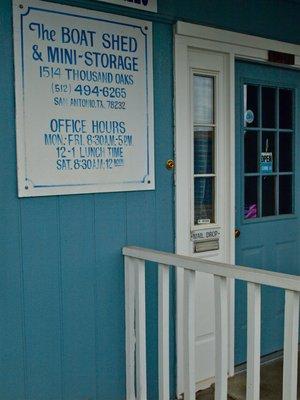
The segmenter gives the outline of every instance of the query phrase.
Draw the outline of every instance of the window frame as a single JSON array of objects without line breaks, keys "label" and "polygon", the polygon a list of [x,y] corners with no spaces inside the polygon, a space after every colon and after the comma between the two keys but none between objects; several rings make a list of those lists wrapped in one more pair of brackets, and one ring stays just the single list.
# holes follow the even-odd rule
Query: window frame
[{"label": "window frame", "polygon": [[[296,87],[292,85],[283,85],[277,82],[269,82],[258,80],[245,79],[241,82],[243,90],[241,94],[243,103],[243,110],[246,111],[246,106],[244,88],[245,85],[249,85],[258,86],[259,90],[258,97],[258,112],[259,114],[257,126],[247,126],[244,121],[244,113],[240,119],[240,131],[242,135],[241,140],[241,153],[243,169],[241,179],[242,179],[241,186],[242,191],[241,198],[244,211],[245,209],[245,177],[249,177],[253,176],[258,178],[258,217],[245,219],[245,211],[241,217],[242,223],[248,224],[251,223],[257,223],[265,221],[269,221],[296,218],[295,201],[295,156],[296,134],[295,113]],[[263,132],[274,132],[275,136],[275,146],[276,156],[275,158],[276,168],[274,172],[265,174],[260,171],[259,161],[262,150],[262,136]],[[276,116],[274,128],[262,128],[262,96],[261,94],[262,87],[276,88]],[[257,132],[258,138],[258,165],[257,172],[249,173],[245,173],[245,142],[244,138],[245,132],[252,132]],[[262,182],[263,176],[275,176],[275,215],[262,216]],[[292,90],[292,128],[288,129],[280,128],[279,121],[279,89]],[[283,133],[292,133],[292,171],[279,172],[279,136]],[[280,193],[279,182],[280,176],[292,176],[292,213],[279,214],[279,205]]]},{"label": "window frame", "polygon": [[[198,231],[204,229],[210,229],[219,226],[218,181],[218,147],[219,125],[219,86],[220,82],[219,73],[215,71],[190,68],[190,104],[191,108],[190,117],[190,125],[191,129],[190,136],[191,137],[190,144],[190,157],[191,161],[190,168],[190,175],[191,179],[190,184],[190,198],[191,202],[190,206],[191,212],[190,216],[191,218],[190,222],[191,232]],[[195,75],[206,77],[213,78],[213,123],[211,124],[194,124],[194,92],[193,79]],[[194,126],[212,127],[214,133],[213,142],[213,173],[209,174],[195,174],[194,169]],[[213,209],[214,221],[209,223],[195,224],[195,198],[194,194],[195,186],[195,178],[202,178],[214,178],[213,194],[212,192],[213,200]]]}]

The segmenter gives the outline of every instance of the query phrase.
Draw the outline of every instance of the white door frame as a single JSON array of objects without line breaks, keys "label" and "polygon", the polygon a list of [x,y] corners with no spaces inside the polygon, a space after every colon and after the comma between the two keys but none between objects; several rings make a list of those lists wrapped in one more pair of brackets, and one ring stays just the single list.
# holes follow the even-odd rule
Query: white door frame
[{"label": "white door frame", "polygon": [[[187,131],[187,119],[190,114],[188,101],[183,107],[176,99],[183,94],[188,98],[189,83],[188,72],[188,52],[190,48],[215,52],[228,55],[229,65],[226,78],[229,83],[229,114],[228,118],[230,145],[229,143],[230,163],[229,195],[230,201],[229,214],[231,234],[227,241],[226,262],[235,264],[235,240],[234,235],[235,213],[235,59],[242,59],[259,62],[268,62],[268,50],[286,53],[295,54],[295,65],[291,68],[300,69],[300,45],[263,38],[199,25],[182,22],[177,22],[175,29],[175,50],[174,54],[175,70],[174,77],[175,97],[175,152],[176,168],[175,183],[177,188],[178,182],[188,182],[190,178],[186,172],[187,168],[181,168],[186,159],[187,150],[184,146],[181,133]],[[190,234],[190,217],[182,203],[183,199],[176,190],[176,252],[180,254],[188,254],[190,250],[186,244],[186,239]],[[181,339],[183,322],[182,311],[182,277],[177,270],[177,322],[176,326],[177,344],[177,395],[183,392],[183,351]],[[234,283],[230,282],[229,291],[230,295],[229,304],[229,363],[228,370],[230,375],[234,375]]]}]

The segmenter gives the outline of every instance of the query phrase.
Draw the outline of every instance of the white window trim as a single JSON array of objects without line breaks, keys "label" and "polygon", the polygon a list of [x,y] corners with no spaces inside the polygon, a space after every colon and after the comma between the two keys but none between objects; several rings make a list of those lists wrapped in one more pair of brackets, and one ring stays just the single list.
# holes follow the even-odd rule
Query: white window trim
[{"label": "white window trim", "polygon": [[[235,225],[235,122],[235,59],[242,59],[259,62],[268,62],[268,50],[295,54],[295,65],[272,64],[278,66],[295,69],[300,69],[300,45],[224,30],[178,21],[175,27],[174,77],[175,99],[175,144],[180,143],[181,125],[180,121],[189,113],[187,104],[184,110],[176,106],[176,98],[183,91],[188,90],[189,81],[179,73],[187,61],[189,48],[209,50],[229,55],[230,65],[228,75],[224,78],[229,80],[230,94],[229,102],[230,108],[229,118],[230,140],[229,150],[231,159],[230,168],[230,180],[229,184],[230,192],[230,228],[232,232],[227,257],[229,262],[235,263],[235,239],[233,234]],[[234,283],[230,282],[229,317],[229,375],[234,375],[234,338],[234,318]],[[189,232],[181,229],[182,221],[190,217],[181,211],[179,207],[176,207],[176,251],[180,254],[189,250],[179,246],[180,235],[187,236]],[[177,394],[179,395],[182,391],[183,349],[181,348],[179,339],[177,341],[177,380]],[[178,299],[182,296],[178,283],[181,275],[177,272],[177,339],[181,333],[182,322],[181,318],[182,312],[181,305]],[[175,185],[179,178],[180,168],[176,168]],[[180,179],[188,181],[189,177],[181,175]],[[176,166],[181,165],[176,155]],[[176,205],[178,200],[176,197]]]},{"label": "white window trim", "polygon": [[[195,217],[195,209],[194,190],[192,190],[191,197],[191,208],[192,212],[190,217],[191,230],[196,231],[200,229],[211,229],[218,226],[219,221],[219,217],[218,213],[219,209],[217,206],[215,199],[218,195],[218,188],[216,183],[217,175],[216,173],[218,161],[216,143],[215,141],[217,136],[219,127],[218,114],[218,96],[219,74],[214,71],[204,70],[199,69],[191,68],[190,73],[190,80],[191,78],[190,88],[192,84],[192,79],[193,75],[198,75],[205,76],[213,78],[214,94],[213,100],[214,118],[213,126],[214,144],[213,142],[214,152],[213,162],[214,168],[214,172],[210,174],[198,174],[204,176],[209,176],[214,177],[215,181],[215,192],[213,201],[214,215],[214,221],[207,224],[196,225],[194,221]],[[192,138],[190,145],[191,157],[191,176],[192,180],[191,184],[194,189],[194,174],[194,142]],[[191,113],[191,119],[190,124],[193,129],[194,126],[193,113]],[[193,98],[191,98],[191,109],[194,110]],[[194,130],[190,133],[194,136]],[[199,126],[206,126],[200,123]]]}]

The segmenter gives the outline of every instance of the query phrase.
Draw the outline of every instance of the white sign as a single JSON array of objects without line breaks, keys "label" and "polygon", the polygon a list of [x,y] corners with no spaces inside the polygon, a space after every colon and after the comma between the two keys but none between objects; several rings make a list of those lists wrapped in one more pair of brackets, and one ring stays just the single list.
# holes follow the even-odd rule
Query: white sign
[{"label": "white sign", "polygon": [[125,6],[153,12],[157,12],[157,0],[101,0],[108,3],[110,3]]},{"label": "white sign", "polygon": [[204,229],[197,231],[195,231],[191,232],[191,240],[194,241],[209,240],[216,239],[220,238],[220,229],[216,228],[212,228],[214,229]]},{"label": "white sign", "polygon": [[27,1],[14,1],[14,34],[18,177],[19,196],[30,196],[154,189],[153,96],[152,53],[152,26],[150,22],[45,2]]}]

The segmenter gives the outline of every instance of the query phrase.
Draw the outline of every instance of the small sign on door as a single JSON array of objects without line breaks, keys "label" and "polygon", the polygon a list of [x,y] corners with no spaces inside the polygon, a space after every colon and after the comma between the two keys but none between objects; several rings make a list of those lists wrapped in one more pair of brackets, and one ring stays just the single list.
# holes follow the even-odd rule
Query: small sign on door
[{"label": "small sign on door", "polygon": [[260,158],[260,172],[264,174],[272,173],[273,171],[273,156],[272,152],[262,152]]}]

